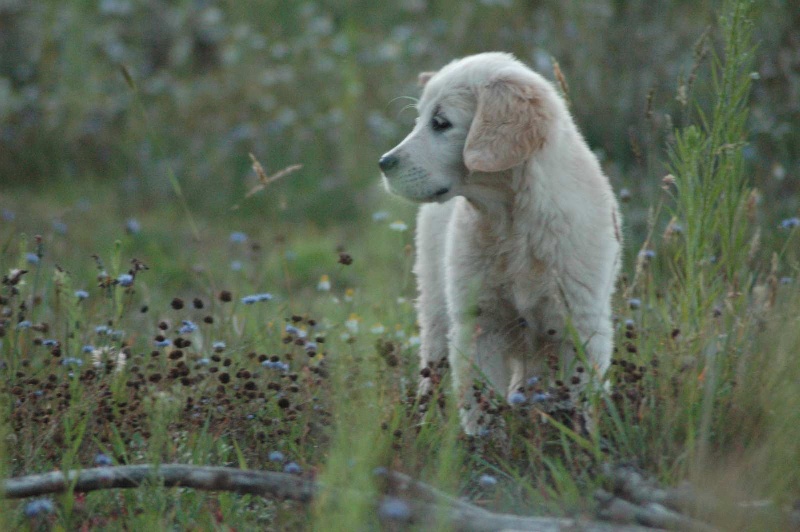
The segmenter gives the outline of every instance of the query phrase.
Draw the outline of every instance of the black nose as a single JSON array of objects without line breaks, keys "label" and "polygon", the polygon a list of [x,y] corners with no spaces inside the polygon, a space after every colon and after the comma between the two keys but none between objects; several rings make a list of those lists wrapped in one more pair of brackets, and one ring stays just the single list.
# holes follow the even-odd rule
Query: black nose
[{"label": "black nose", "polygon": [[392,169],[397,166],[398,162],[399,162],[397,157],[392,155],[385,155],[379,159],[379,166],[382,171],[388,171]]}]

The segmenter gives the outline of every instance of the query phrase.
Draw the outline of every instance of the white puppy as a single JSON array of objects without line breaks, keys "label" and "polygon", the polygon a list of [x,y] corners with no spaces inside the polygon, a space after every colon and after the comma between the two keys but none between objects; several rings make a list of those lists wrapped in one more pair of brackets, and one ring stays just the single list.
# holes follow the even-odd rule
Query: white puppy
[{"label": "white puppy", "polygon": [[[562,98],[549,82],[507,53],[483,53],[451,62],[438,72],[419,75],[424,89],[418,104],[419,117],[412,133],[379,160],[387,189],[410,200],[427,203],[418,212],[416,272],[419,290],[418,308],[422,344],[420,393],[427,393],[432,373],[448,359],[465,432],[475,435],[484,421],[476,400],[475,381],[487,381],[492,388],[511,398],[534,375],[550,385],[559,378],[572,385],[572,399],[593,375],[598,383],[610,364],[612,349],[611,299],[618,271],[621,242],[618,207],[606,175],[579,132]],[[571,340],[577,337],[582,345],[574,346]]]}]

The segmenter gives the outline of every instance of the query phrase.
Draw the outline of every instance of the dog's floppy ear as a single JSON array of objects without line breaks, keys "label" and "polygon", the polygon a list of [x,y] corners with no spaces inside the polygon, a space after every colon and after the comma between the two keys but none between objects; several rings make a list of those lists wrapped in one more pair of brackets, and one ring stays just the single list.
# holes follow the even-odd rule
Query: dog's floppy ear
[{"label": "dog's floppy ear", "polygon": [[546,95],[540,81],[527,72],[505,71],[497,74],[486,84],[480,88],[478,94],[477,109],[466,140],[463,154],[465,166],[471,171],[488,172],[503,171],[519,164],[543,146],[551,120],[550,112],[546,107]]},{"label": "dog's floppy ear", "polygon": [[427,83],[436,73],[435,71],[430,71],[432,72],[423,72],[419,73],[418,78],[418,84],[420,87],[424,87]]}]

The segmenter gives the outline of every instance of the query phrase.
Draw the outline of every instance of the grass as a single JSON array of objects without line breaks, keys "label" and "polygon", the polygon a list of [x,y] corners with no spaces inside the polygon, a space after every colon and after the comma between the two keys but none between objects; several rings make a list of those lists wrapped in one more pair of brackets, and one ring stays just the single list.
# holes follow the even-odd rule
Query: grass
[{"label": "grass", "polygon": [[[323,481],[328,488],[312,507],[240,496],[158,487],[59,496],[35,515],[26,502],[0,501],[0,528],[219,529],[350,529],[377,527],[376,509],[369,496],[382,488],[375,467],[394,468],[499,511],[564,515],[592,513],[592,492],[607,483],[599,469],[604,462],[632,462],[669,486],[688,480],[728,503],[765,498],[789,505],[800,496],[798,389],[800,347],[797,227],[773,188],[763,187],[761,203],[747,175],[760,164],[746,158],[753,61],[754,14],[749,3],[729,1],[708,38],[700,42],[678,93],[688,97],[675,130],[654,123],[664,109],[653,113],[638,169],[653,183],[665,163],[672,177],[661,188],[643,186],[622,209],[631,226],[625,272],[615,304],[617,350],[610,373],[611,393],[593,398],[599,430],[583,437],[555,418],[543,423],[536,407],[495,404],[509,432],[508,446],[492,435],[470,439],[461,434],[448,387],[422,412],[414,396],[417,374],[411,207],[369,192],[362,212],[354,196],[333,206],[313,195],[308,175],[290,176],[245,201],[246,186],[225,165],[243,170],[250,162],[184,141],[156,111],[214,117],[194,108],[213,92],[166,104],[167,95],[144,91],[135,68],[127,76],[136,92],[125,91],[124,79],[113,81],[136,108],[121,113],[124,135],[112,146],[122,161],[132,161],[143,182],[125,185],[82,179],[79,187],[61,176],[42,190],[3,186],[0,227],[0,374],[0,472],[3,477],[106,463],[190,463],[288,471]],[[302,124],[287,125],[265,164],[269,173],[297,161],[318,172],[365,173],[353,147],[368,142],[356,111],[377,84],[360,62],[341,68],[343,123],[321,149],[303,142]],[[314,62],[313,46],[335,40],[318,5],[301,13],[285,7],[285,36],[295,60]],[[781,529],[786,523],[773,514],[745,524],[734,510],[705,516],[722,529]],[[343,25],[346,43],[373,42],[363,26],[379,16],[366,7],[362,18]],[[569,81],[573,108],[581,124],[579,102],[590,98],[579,73],[560,60]],[[96,67],[74,47],[81,29],[69,25],[67,53],[92,73]],[[453,11],[465,30],[490,7],[479,6],[476,13]],[[67,113],[82,115],[85,104],[72,90]],[[217,171],[225,178],[217,189],[197,175]],[[36,168],[54,164],[39,151],[14,155],[39,159]],[[339,96],[324,92],[308,99],[318,106]],[[346,158],[322,154],[341,141]],[[212,71],[204,80],[217,88],[225,84]],[[344,193],[335,187],[326,197],[336,204]],[[583,13],[540,12],[579,19]],[[212,123],[207,130],[209,139],[220,132]],[[251,105],[246,83],[241,97]],[[158,182],[146,169],[167,177]]]}]

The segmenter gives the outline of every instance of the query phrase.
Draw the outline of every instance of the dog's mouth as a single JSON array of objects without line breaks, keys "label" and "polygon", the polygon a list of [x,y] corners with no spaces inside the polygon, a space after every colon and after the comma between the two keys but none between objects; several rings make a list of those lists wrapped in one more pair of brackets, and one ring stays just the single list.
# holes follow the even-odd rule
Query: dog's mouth
[{"label": "dog's mouth", "polygon": [[450,187],[442,187],[434,192],[432,195],[428,196],[427,201],[434,202],[443,202],[447,200],[447,196],[451,189]]},{"label": "dog's mouth", "polygon": [[445,186],[438,188],[431,192],[420,190],[410,190],[401,183],[398,183],[388,177],[384,172],[382,176],[384,185],[389,192],[415,202],[442,202],[448,199],[448,195],[452,190],[452,186]]}]

